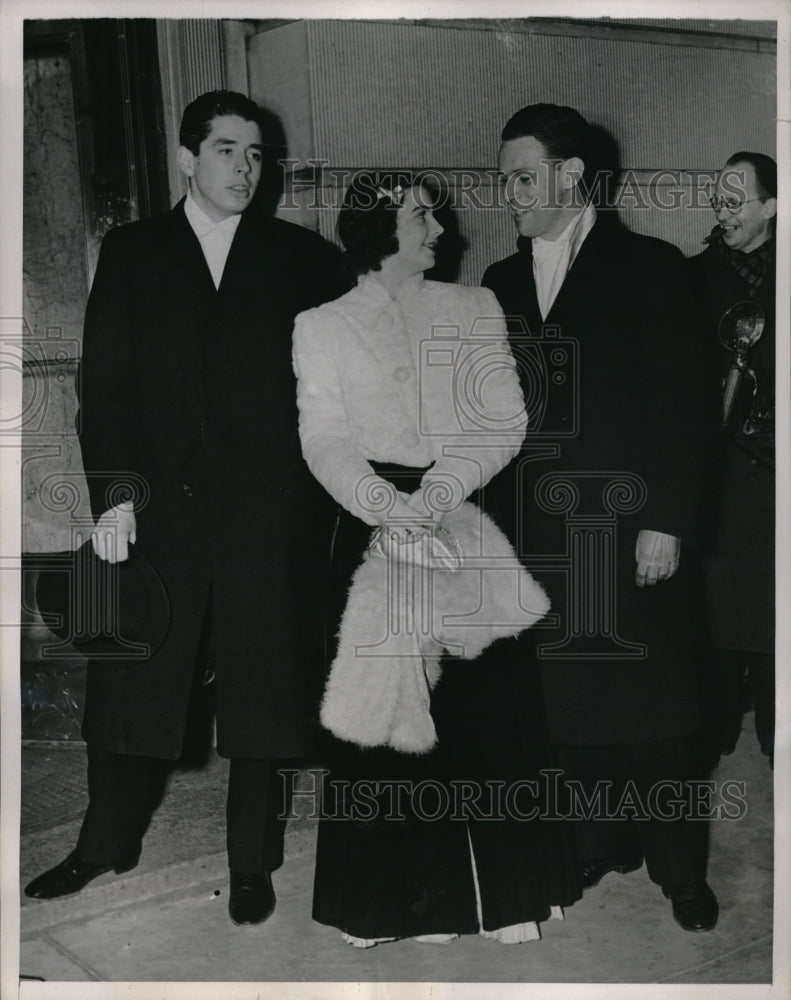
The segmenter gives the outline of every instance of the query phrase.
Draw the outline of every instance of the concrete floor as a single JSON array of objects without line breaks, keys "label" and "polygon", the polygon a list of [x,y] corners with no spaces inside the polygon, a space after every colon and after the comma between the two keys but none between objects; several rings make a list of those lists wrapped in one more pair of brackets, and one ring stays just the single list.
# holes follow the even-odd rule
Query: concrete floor
[{"label": "concrete floor", "polygon": [[[125,876],[104,875],[73,898],[45,903],[22,898],[20,974],[64,982],[167,981],[264,983],[269,982],[578,983],[755,984],[772,982],[772,771],[758,751],[749,715],[735,754],[723,759],[713,779],[744,782],[745,816],[712,823],[709,880],[720,900],[720,921],[714,932],[695,934],[682,931],[672,919],[670,906],[642,869],[626,876],[612,874],[565,913],[567,919],[542,925],[543,941],[509,947],[478,937],[465,937],[443,947],[403,941],[360,951],[343,944],[337,931],[310,921],[315,822],[303,816],[287,833],[286,864],[273,876],[279,906],[264,926],[237,928],[227,916],[227,868],[223,851],[225,762],[212,757],[203,769],[175,771],[147,835],[139,867]],[[62,858],[75,841],[84,802],[84,750],[35,745],[23,749],[21,884]],[[311,988],[276,994],[300,998],[319,995]],[[231,987],[211,994],[226,999]]]}]

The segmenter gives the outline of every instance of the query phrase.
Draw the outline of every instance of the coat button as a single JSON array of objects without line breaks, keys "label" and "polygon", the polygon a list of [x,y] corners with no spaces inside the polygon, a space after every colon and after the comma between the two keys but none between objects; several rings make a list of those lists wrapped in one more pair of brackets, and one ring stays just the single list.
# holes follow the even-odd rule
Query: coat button
[{"label": "coat button", "polygon": [[182,485],[182,493],[187,497],[192,497],[194,493],[194,489],[191,484],[186,483]]}]

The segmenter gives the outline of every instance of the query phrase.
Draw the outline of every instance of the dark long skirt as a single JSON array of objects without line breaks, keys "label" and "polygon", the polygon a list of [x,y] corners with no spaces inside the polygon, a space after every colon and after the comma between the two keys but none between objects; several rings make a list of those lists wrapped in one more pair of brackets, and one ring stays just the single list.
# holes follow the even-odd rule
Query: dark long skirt
[{"label": "dark long skirt", "polygon": [[[318,840],[313,909],[313,918],[358,937],[403,937],[440,933],[472,933],[550,917],[550,906],[569,904],[580,896],[575,865],[565,826],[558,820],[537,818],[546,806],[545,791],[553,776],[540,773],[552,767],[543,715],[539,672],[520,640],[498,640],[473,662],[445,659],[442,677],[431,696],[431,712],[439,739],[436,749],[424,755],[404,754],[388,748],[363,749],[323,731],[320,745],[322,762],[327,770]],[[342,511],[334,548],[330,616],[336,632],[353,569],[358,565],[372,529]],[[409,478],[378,468],[404,492],[416,488],[423,470],[412,470]],[[482,921],[479,917],[473,865],[477,873]],[[327,644],[331,662],[335,643]]]}]

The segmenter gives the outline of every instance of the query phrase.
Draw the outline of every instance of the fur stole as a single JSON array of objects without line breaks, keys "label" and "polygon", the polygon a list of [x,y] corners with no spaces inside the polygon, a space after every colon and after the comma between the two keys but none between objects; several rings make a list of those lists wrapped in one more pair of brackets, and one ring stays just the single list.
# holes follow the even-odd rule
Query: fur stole
[{"label": "fur stole", "polygon": [[473,660],[497,638],[516,636],[546,615],[550,603],[542,588],[521,565],[509,541],[489,517],[468,501],[444,517],[443,524],[460,544],[465,557],[461,569],[451,571],[383,558],[368,552],[354,575],[340,628],[338,652],[331,668],[321,708],[321,723],[336,736],[364,747],[387,746],[406,753],[427,753],[437,742],[430,710],[429,690],[439,681],[441,654]]}]

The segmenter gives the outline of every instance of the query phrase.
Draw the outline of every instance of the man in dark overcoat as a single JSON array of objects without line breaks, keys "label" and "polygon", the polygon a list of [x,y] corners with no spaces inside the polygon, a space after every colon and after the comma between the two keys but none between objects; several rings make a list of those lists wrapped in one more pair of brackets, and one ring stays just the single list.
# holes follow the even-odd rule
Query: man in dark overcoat
[{"label": "man in dark overcoat", "polygon": [[157,760],[174,760],[181,754],[191,696],[209,670],[215,674],[217,750],[230,760],[227,818],[231,918],[238,923],[258,923],[269,915],[276,904],[269,873],[283,861],[283,787],[277,773],[278,762],[303,755],[310,745],[315,714],[316,678],[308,646],[320,623],[311,619],[312,580],[328,542],[321,537],[322,500],[300,454],[290,339],[295,315],[341,294],[337,256],[323,240],[303,228],[264,215],[252,201],[261,176],[264,153],[260,110],[241,93],[218,91],[204,94],[184,110],[177,163],[189,180],[189,194],[171,212],[112,230],[104,240],[86,312],[80,379],[80,442],[96,527],[92,539],[99,558],[124,561],[133,542],[157,570],[170,600],[171,626],[163,645],[143,663],[89,661],[83,734],[88,746],[89,804],[75,851],[27,887],[27,895],[48,899],[76,892],[100,873],[129,870],[138,862]]},{"label": "man in dark overcoat", "polygon": [[[777,171],[775,160],[764,154],[742,151],[732,155],[720,172],[712,204],[718,223],[706,241],[708,247],[689,261],[702,314],[701,325],[712,364],[720,401],[717,458],[712,471],[710,504],[713,514],[704,563],[712,656],[710,666],[711,731],[714,757],[733,751],[741,728],[743,708],[743,682],[746,678],[755,712],[755,727],[762,751],[772,760],[774,740],[774,640],[775,608],[774,575],[775,485],[774,466],[775,298]],[[738,357],[734,348],[735,321],[726,315],[736,306],[744,316],[754,310],[764,323],[757,340],[743,352],[735,393],[727,415],[723,412],[729,373]]]},{"label": "man in dark overcoat", "polygon": [[517,112],[503,129],[499,165],[506,201],[518,231],[518,252],[488,268],[482,283],[494,291],[506,315],[530,420],[522,453],[498,480],[497,491],[507,528],[530,570],[546,585],[554,607],[551,619],[526,633],[526,646],[541,664],[550,738],[569,793],[566,808],[575,827],[583,887],[592,887],[609,871],[633,871],[645,860],[649,876],[672,900],[674,917],[687,930],[711,929],[717,920],[717,902],[706,882],[706,824],[689,818],[689,781],[698,777],[695,740],[699,725],[696,685],[696,563],[688,546],[696,541],[706,424],[700,339],[694,327],[683,257],[674,246],[607,224],[589,200],[591,129],[575,109],[537,104]]}]

